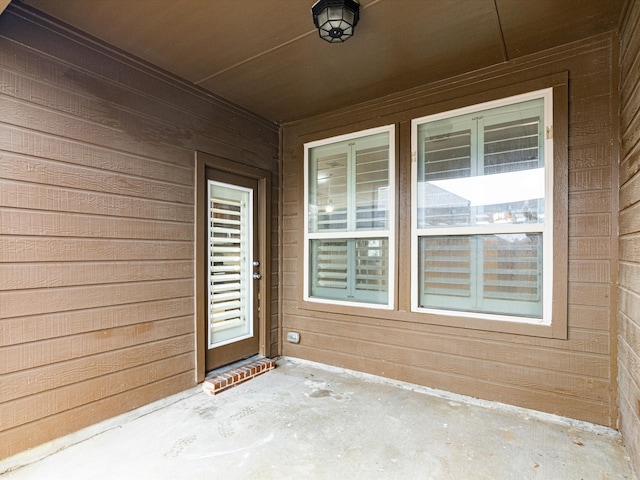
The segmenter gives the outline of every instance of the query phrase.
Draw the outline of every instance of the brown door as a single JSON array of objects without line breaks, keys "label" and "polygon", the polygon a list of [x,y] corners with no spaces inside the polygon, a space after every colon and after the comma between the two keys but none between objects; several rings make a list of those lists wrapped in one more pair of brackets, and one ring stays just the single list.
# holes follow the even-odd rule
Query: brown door
[{"label": "brown door", "polygon": [[208,371],[256,354],[259,350],[259,314],[260,261],[258,257],[260,236],[259,228],[258,181],[244,176],[207,168],[206,248],[207,269],[205,273],[207,290],[206,298],[205,333],[205,367]]}]

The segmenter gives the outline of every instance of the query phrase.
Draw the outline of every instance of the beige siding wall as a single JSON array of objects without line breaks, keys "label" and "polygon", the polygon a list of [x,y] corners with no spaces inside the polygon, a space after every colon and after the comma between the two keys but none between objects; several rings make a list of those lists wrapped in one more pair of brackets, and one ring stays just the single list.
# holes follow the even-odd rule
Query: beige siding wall
[{"label": "beige siding wall", "polygon": [[[14,6],[0,16],[0,459],[56,437],[195,385],[194,292],[194,159],[196,150],[277,172],[278,131],[275,126],[136,61],[125,58],[95,42],[75,36]],[[273,321],[272,341],[277,341],[277,321]],[[277,173],[274,173],[274,198],[277,198]],[[278,225],[273,221],[274,241]]]},{"label": "beige siding wall", "polygon": [[619,379],[620,427],[629,453],[634,462],[636,471],[640,472],[640,248],[640,138],[640,1],[630,0],[623,15],[621,31],[621,67],[620,90],[621,115],[620,190],[620,253],[619,281],[620,287],[619,306]]},{"label": "beige siding wall", "polygon": [[[554,413],[609,426],[616,426],[616,322],[617,216],[616,172],[617,100],[616,88],[617,37],[605,35],[486,69],[285,126],[283,146],[283,233],[282,237],[283,337],[289,330],[301,333],[300,344],[282,343],[283,354],[326,363],[469,395]],[[450,327],[443,321],[431,325],[404,311],[380,312],[366,315],[355,308],[346,313],[328,307],[325,312],[307,308],[302,300],[303,208],[303,143],[376,126],[396,124],[400,139],[399,166],[400,189],[407,190],[410,149],[407,145],[409,120],[436,111],[440,102],[464,104],[459,98],[568,71],[569,127],[568,165],[561,165],[568,177],[569,216],[568,221],[568,339],[551,338]],[[408,249],[402,248],[399,254],[401,295],[406,296]],[[410,207],[405,195],[400,199],[401,213]]]}]

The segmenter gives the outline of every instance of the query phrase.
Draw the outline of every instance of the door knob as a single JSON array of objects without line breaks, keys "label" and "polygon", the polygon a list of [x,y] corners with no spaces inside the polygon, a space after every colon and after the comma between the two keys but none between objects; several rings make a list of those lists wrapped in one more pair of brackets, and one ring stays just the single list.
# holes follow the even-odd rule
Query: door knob
[{"label": "door knob", "polygon": [[253,279],[257,280],[261,279],[261,274],[257,273],[253,273]]}]

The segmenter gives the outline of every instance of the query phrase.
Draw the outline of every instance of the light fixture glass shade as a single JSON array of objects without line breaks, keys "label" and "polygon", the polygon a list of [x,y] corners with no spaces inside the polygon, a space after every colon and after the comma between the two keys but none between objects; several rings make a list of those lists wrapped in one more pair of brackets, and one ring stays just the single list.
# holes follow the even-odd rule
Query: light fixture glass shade
[{"label": "light fixture glass shade", "polygon": [[344,42],[353,35],[354,29],[359,19],[360,4],[354,0],[320,0],[312,6],[312,13],[315,26],[318,28],[320,37],[328,42],[333,43]]}]

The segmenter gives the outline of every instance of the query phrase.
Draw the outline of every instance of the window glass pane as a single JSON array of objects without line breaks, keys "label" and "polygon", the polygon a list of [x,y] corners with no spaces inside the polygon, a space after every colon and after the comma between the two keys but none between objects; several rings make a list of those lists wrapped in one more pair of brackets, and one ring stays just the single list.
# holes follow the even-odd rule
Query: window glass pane
[{"label": "window glass pane", "polygon": [[502,312],[501,304],[517,305],[517,310],[505,309],[513,314],[541,317],[542,313],[542,234],[521,234],[489,235],[481,237],[482,271],[482,294],[486,309],[493,311],[498,307]]},{"label": "window glass pane", "polygon": [[540,138],[542,119],[538,116],[529,118],[520,118],[516,120],[509,120],[484,126],[484,175],[497,174],[538,168],[542,165],[541,161],[542,153]]},{"label": "window glass pane", "polygon": [[365,230],[388,229],[388,223],[389,154],[388,145],[376,145],[356,150],[355,167],[355,190],[356,230]]},{"label": "window glass pane", "polygon": [[389,175],[389,132],[382,133],[311,148],[309,152],[309,206],[309,232],[314,233],[343,231],[347,232],[371,230],[387,230],[389,214],[388,207]]},{"label": "window glass pane", "polygon": [[253,192],[243,187],[208,181],[209,201],[208,211],[209,217],[208,240],[209,270],[208,286],[209,302],[208,312],[209,320],[209,335],[208,344],[210,348],[252,336],[252,325],[250,312],[252,308],[252,281],[250,274],[251,253],[253,248],[251,230],[253,215],[251,199]]},{"label": "window glass pane", "polygon": [[310,213],[314,212],[310,217],[310,223],[311,231],[347,231],[348,187],[348,164],[349,158],[347,145],[314,148],[315,155],[312,163],[314,175],[310,176]]},{"label": "window glass pane", "polygon": [[388,238],[368,238],[366,239],[322,239],[311,240],[310,257],[310,292],[312,296],[320,298],[386,304],[388,300],[389,256]]},{"label": "window glass pane", "polygon": [[387,303],[388,295],[389,255],[387,239],[359,239],[355,241],[355,290],[359,292],[366,293],[369,299],[377,303]]},{"label": "window glass pane", "polygon": [[485,225],[505,223],[544,223],[544,211],[545,173],[543,153],[544,131],[543,98],[426,123],[418,126],[418,146],[419,150],[417,188],[417,228]]},{"label": "window glass pane", "polygon": [[394,297],[391,293],[393,260],[389,253],[393,240],[391,236],[394,201],[392,178],[394,165],[392,148],[393,138],[393,127],[384,127],[360,133],[360,136],[351,135],[318,142],[306,146],[306,210],[308,222],[305,234],[305,260],[308,274],[304,287],[305,298],[312,298],[374,304],[388,307]]},{"label": "window glass pane", "polygon": [[419,307],[477,312],[542,318],[542,234],[522,234],[439,236],[425,236],[419,238]]},{"label": "window glass pane", "polygon": [[466,177],[472,176],[471,165],[472,139],[471,121],[453,123],[448,120],[430,123],[421,126],[421,132],[424,132],[423,144],[424,150],[423,179],[428,181]]},{"label": "window glass pane", "polygon": [[419,242],[420,307],[471,310],[473,303],[472,297],[473,293],[472,288],[476,284],[471,280],[475,275],[475,260],[472,256],[473,252],[471,245],[473,238],[469,236],[435,236],[431,237],[420,237]]},{"label": "window glass pane", "polygon": [[338,239],[340,240],[312,240],[311,243],[311,292],[315,295],[322,291],[320,296],[328,298],[346,298],[348,285],[348,253],[347,240]]}]

